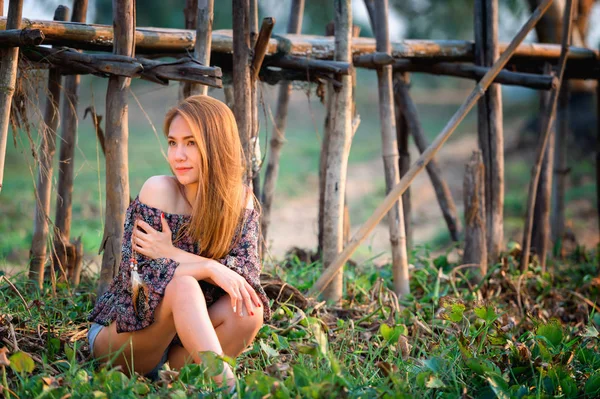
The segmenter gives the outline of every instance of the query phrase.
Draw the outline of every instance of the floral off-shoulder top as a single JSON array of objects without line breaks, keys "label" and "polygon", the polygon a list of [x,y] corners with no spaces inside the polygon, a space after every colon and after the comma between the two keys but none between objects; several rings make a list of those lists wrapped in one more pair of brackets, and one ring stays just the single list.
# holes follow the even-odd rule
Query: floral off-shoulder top
[{"label": "floral off-shoulder top", "polygon": [[[132,255],[131,240],[135,220],[142,219],[159,232],[162,226],[160,216],[162,211],[142,203],[137,196],[127,209],[122,247],[122,257],[119,271],[106,292],[99,297],[87,320],[106,326],[116,320],[117,333],[137,331],[153,324],[155,311],[163,297],[166,287],[171,280],[179,263],[167,258],[151,259],[137,253],[138,272],[148,288],[148,305],[140,312],[136,313],[133,308],[129,261]],[[259,215],[256,209],[245,209],[244,219],[241,226],[241,237],[234,241],[234,245],[229,254],[218,261],[241,275],[253,287],[263,304],[265,321],[270,319],[271,313],[267,296],[259,281],[261,266],[258,254]],[[191,217],[186,215],[163,213],[172,232],[174,240]],[[208,307],[226,294],[221,288],[203,281],[199,281]],[[174,242],[175,246],[185,251],[199,255],[199,246],[185,235]]]}]

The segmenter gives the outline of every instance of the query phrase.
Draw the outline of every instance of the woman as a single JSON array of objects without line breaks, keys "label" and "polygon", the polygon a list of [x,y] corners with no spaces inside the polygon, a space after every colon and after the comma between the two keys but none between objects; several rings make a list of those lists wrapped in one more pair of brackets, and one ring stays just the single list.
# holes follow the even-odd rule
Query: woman
[{"label": "woman", "polygon": [[[235,358],[252,342],[264,320],[270,317],[269,302],[259,282],[260,264],[257,251],[259,218],[252,192],[242,184],[244,170],[242,149],[234,116],[225,104],[209,96],[191,96],[166,114],[164,129],[168,142],[168,161],[175,176],[156,176],[149,179],[127,210],[120,268],[107,292],[99,298],[89,318],[93,323],[88,334],[91,351],[99,359],[115,359],[111,364],[155,378],[165,361],[176,369],[191,361],[201,363],[199,352],[209,351]],[[228,386],[234,385],[234,376],[230,366],[224,363],[224,374]],[[214,379],[221,383],[223,377],[219,376]]]}]

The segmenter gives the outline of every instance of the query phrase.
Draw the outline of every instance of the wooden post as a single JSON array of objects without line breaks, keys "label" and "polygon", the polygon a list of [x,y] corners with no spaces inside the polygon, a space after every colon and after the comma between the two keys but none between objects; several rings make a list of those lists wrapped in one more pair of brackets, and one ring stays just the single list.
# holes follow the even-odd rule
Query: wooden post
[{"label": "wooden post", "polygon": [[[30,257],[29,278],[37,283],[39,289],[43,287],[45,266],[48,243],[50,204],[50,200],[53,172],[53,163],[56,146],[56,131],[58,126],[61,83],[61,77],[59,69],[51,68],[48,74],[48,92],[44,116],[44,123],[41,127],[41,140],[38,152],[38,172],[36,190],[35,218]],[[54,20],[64,21],[69,19],[69,9],[64,6],[58,6],[54,15]]]},{"label": "wooden post", "polygon": [[[3,181],[5,160],[8,137],[8,128],[10,120],[10,115],[17,74],[19,47],[0,49],[0,190],[1,192]],[[21,25],[23,0],[10,0],[6,25],[6,29],[20,29]]]},{"label": "wooden post", "polygon": [[[487,244],[488,260],[493,263],[497,260],[503,244],[503,216],[504,194],[504,162],[501,87],[493,83],[478,104],[478,128],[479,146],[482,151],[486,176],[485,184],[486,196],[486,207]],[[499,57],[498,34],[498,0],[475,0],[475,65],[490,67]]]},{"label": "wooden post", "polygon": [[[407,111],[404,105],[395,100],[396,135],[398,144],[399,162],[399,167],[400,179],[404,176],[410,167],[409,139],[410,133],[410,125],[407,119]],[[408,249],[412,248],[412,242],[411,205],[410,186],[403,195],[402,200],[403,213],[405,224],[406,245]],[[408,86],[410,78],[408,73],[397,72],[393,74],[394,100],[396,97],[396,88],[399,83]]]},{"label": "wooden post", "polygon": [[[341,87],[331,90],[331,102],[329,106],[329,123],[330,127],[325,178],[324,214],[323,233],[323,262],[325,270],[343,249],[343,240],[344,204],[348,157],[350,148],[352,129],[352,76],[345,75],[340,77]],[[351,62],[352,13],[351,0],[334,0],[335,15],[336,61]],[[343,283],[343,270],[340,269],[323,293],[324,298],[331,302],[337,302],[342,299]]]},{"label": "wooden post", "polygon": [[463,261],[464,264],[479,264],[478,278],[480,279],[487,274],[487,256],[485,198],[485,174],[483,160],[480,150],[473,152],[471,159],[466,166],[465,172],[463,193],[465,214],[465,243]]},{"label": "wooden post", "polygon": [[[279,172],[279,165],[281,149],[285,141],[285,133],[287,121],[288,106],[291,89],[291,85],[289,81],[280,82],[278,94],[275,121],[267,157],[268,161],[263,187],[262,200],[262,213],[261,228],[265,245],[267,241],[271,215],[271,209],[273,201],[276,184]],[[304,7],[304,0],[293,0],[287,28],[287,33],[292,34],[299,34],[301,30]]]},{"label": "wooden post", "polygon": [[[185,6],[183,11],[184,17],[184,27],[189,30],[198,28],[197,18],[198,14],[198,0],[185,0]],[[186,82],[180,82],[179,89],[179,99],[180,101],[188,97],[190,93],[191,84]],[[198,36],[196,39],[196,45],[198,42]]]},{"label": "wooden post", "polygon": [[[551,220],[552,240],[555,244],[561,242],[563,238],[565,222],[565,195],[569,170],[567,161],[568,149],[567,139],[569,132],[569,94],[570,92],[569,85],[566,81],[560,89],[558,109],[556,129],[553,188],[552,189],[552,211]],[[600,167],[599,162],[596,167]]]},{"label": "wooden post", "polygon": [[[434,157],[427,165],[426,169],[433,187],[444,218],[449,230],[450,235],[453,241],[457,242],[460,238],[461,228],[455,204],[448,186],[442,176],[441,168]],[[416,106],[410,96],[409,89],[409,85],[401,79],[396,79],[394,90],[395,102],[403,107],[404,117],[408,124],[409,130],[421,155],[429,146],[428,142],[420,122]]]},{"label": "wooden post", "polygon": [[245,157],[245,181],[247,185],[252,185],[252,162],[253,148],[251,144],[252,126],[253,119],[252,110],[252,83],[250,77],[250,36],[249,29],[250,19],[249,0],[232,0],[233,14],[233,76],[234,98],[234,112]]},{"label": "wooden post", "polygon": [[[550,217],[553,165],[555,146],[555,129],[553,124],[551,129],[546,150],[544,153],[543,158],[538,186],[538,195],[535,202],[533,226],[532,227],[532,241],[535,252],[538,256],[543,273],[546,271],[546,261],[550,236]],[[548,92],[540,92],[540,115],[547,115],[549,111],[549,104],[550,96]],[[546,70],[546,74],[551,74],[551,67],[549,64]],[[545,132],[540,131],[540,135]]]},{"label": "wooden post", "polygon": [[[128,105],[127,101],[131,78],[112,76],[109,79],[106,100],[106,120],[105,124],[106,144],[106,198],[105,225],[104,234],[100,249],[103,253],[100,279],[98,289],[99,295],[105,292],[118,270],[121,258],[121,247],[125,214],[129,202],[128,147]],[[135,0],[113,0],[113,25],[115,36],[113,54],[134,57],[135,7]]]},{"label": "wooden post", "polygon": [[[74,260],[67,257],[67,247],[73,245],[69,243],[72,217],[72,199],[74,172],[74,165],[76,138],[78,126],[77,110],[78,106],[78,95],[80,80],[80,75],[70,75],[65,77],[64,88],[64,97],[62,105],[61,120],[62,132],[61,136],[58,169],[58,180],[55,223],[56,227],[54,245],[56,256],[55,264],[64,267],[73,272],[73,278],[70,278],[71,283],[78,279]],[[85,24],[88,0],[74,0],[71,21]]]},{"label": "wooden post", "polygon": [[[393,103],[392,70],[391,65],[385,65],[377,69],[380,117],[381,125],[383,159],[386,184],[386,194],[399,182],[399,159],[396,135],[394,109]],[[399,297],[404,297],[410,293],[404,216],[401,198],[389,211],[387,218],[389,225],[390,239],[392,254],[394,286],[394,290]],[[373,28],[376,38],[376,51],[384,53],[391,53],[388,28],[388,0],[376,0],[375,18],[376,24]]]},{"label": "wooden post", "polygon": [[[551,91],[547,116],[543,118],[542,133],[537,148],[535,162],[532,168],[527,200],[525,222],[522,244],[521,269],[525,273],[529,264],[529,256],[531,241],[531,235],[533,215],[533,209],[537,194],[537,187],[540,174],[542,161],[546,148],[550,134],[552,123],[553,125],[558,100],[559,88],[558,88]],[[573,15],[573,0],[567,0],[567,4],[564,15],[562,41],[561,46],[561,55],[559,61],[557,74],[559,81],[559,87],[562,86],[565,67],[569,48]]]},{"label": "wooden post", "polygon": [[323,273],[309,291],[309,295],[314,296],[322,291],[358,247],[392,207],[412,182],[451,135],[489,86],[495,77],[506,64],[519,45],[548,9],[553,0],[543,0],[519,31],[497,61],[493,64],[488,73],[482,78],[429,147],[411,166],[408,172],[392,190],[387,195],[383,202],[377,208],[372,215],[359,229],[330,266]]}]

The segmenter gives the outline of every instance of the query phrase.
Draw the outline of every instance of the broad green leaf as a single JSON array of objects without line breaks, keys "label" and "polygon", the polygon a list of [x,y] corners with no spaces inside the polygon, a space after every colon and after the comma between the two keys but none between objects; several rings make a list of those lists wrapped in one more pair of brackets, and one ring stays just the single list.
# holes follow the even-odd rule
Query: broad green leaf
[{"label": "broad green leaf", "polygon": [[492,362],[486,359],[478,358],[470,358],[465,361],[466,365],[478,375],[483,375],[487,373],[496,373],[497,368]]},{"label": "broad green leaf", "polygon": [[587,325],[589,326],[586,326],[585,330],[582,334],[582,337],[588,337],[595,338],[599,336],[599,333],[596,328],[592,325]]},{"label": "broad green leaf", "polygon": [[150,389],[147,384],[146,384],[139,382],[135,384],[134,383],[133,390],[137,395],[143,395],[141,396],[147,395],[150,391]]},{"label": "broad green leaf", "polygon": [[457,302],[454,303],[450,302],[446,302],[443,306],[444,306],[445,311],[441,316],[448,320],[457,323],[461,321],[463,317],[465,309],[465,305],[461,303]]},{"label": "broad green leaf", "polygon": [[597,372],[591,375],[586,382],[584,390],[585,394],[589,396],[590,397],[595,397],[600,396],[600,371],[597,371]]},{"label": "broad green leaf", "polygon": [[259,344],[261,349],[268,357],[274,357],[278,356],[278,352],[265,343],[262,339]]},{"label": "broad green leaf", "polygon": [[64,345],[65,356],[66,354],[67,359],[69,362],[73,362],[75,358],[75,353],[74,349],[70,347],[66,342]]},{"label": "broad green leaf", "polygon": [[491,373],[486,373],[487,377],[487,380],[498,399],[510,399],[510,394],[508,384],[500,374],[493,372]]},{"label": "broad green leaf", "polygon": [[560,384],[563,394],[568,398],[573,398],[578,396],[578,393],[577,384],[573,378],[573,377],[569,376],[560,380]]},{"label": "broad green leaf", "polygon": [[104,392],[97,390],[95,391],[93,391],[93,397],[96,399],[105,399],[107,398],[107,394]]},{"label": "broad green leaf", "polygon": [[441,388],[445,387],[445,385],[441,379],[434,375],[431,375],[427,381],[426,383],[426,387],[429,388]]},{"label": "broad green leaf", "polygon": [[23,351],[19,351],[12,355],[9,359],[10,363],[10,367],[18,373],[25,373],[29,374],[33,372],[35,365],[33,360],[30,355]]},{"label": "broad green leaf", "polygon": [[564,337],[563,327],[557,319],[551,319],[547,324],[542,324],[538,327],[536,331],[536,335],[541,336],[545,338],[555,347],[559,345],[562,341]]},{"label": "broad green leaf", "polygon": [[476,307],[475,306],[474,312],[476,316],[482,319],[488,323],[490,323],[496,320],[497,316],[496,312],[493,305],[484,305]]},{"label": "broad green leaf", "polygon": [[223,360],[215,353],[210,351],[206,351],[204,352],[199,352],[199,356],[203,365],[207,368],[206,373],[208,376],[213,377],[218,375],[222,373],[224,368],[223,364]]},{"label": "broad green leaf", "polygon": [[181,390],[174,390],[176,391],[172,391],[169,396],[170,399],[187,399],[188,397],[185,391]]},{"label": "broad green leaf", "polygon": [[380,333],[384,339],[384,340],[388,342],[388,343],[397,341],[397,340],[400,335],[400,331],[395,328],[390,326],[386,324],[381,324],[379,330]]}]

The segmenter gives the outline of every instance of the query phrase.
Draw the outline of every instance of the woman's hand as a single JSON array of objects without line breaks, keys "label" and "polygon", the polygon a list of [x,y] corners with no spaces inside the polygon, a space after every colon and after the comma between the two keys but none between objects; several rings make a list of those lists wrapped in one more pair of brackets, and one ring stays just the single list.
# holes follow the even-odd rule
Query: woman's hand
[{"label": "woman's hand", "polygon": [[166,220],[161,214],[162,232],[157,231],[147,223],[139,219],[135,221],[132,237],[132,249],[151,259],[165,258],[169,258],[175,248],[172,242],[172,233]]},{"label": "woman's hand", "polygon": [[211,279],[213,283],[221,288],[230,295],[233,312],[243,317],[242,309],[245,307],[249,315],[254,315],[254,308],[262,306],[259,298],[252,286],[240,275],[234,271],[218,262],[211,262]]}]

